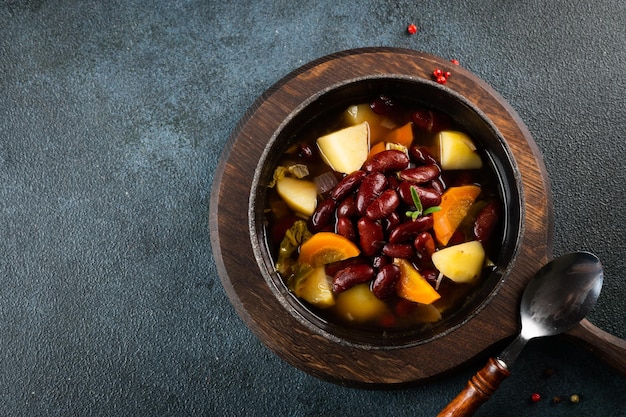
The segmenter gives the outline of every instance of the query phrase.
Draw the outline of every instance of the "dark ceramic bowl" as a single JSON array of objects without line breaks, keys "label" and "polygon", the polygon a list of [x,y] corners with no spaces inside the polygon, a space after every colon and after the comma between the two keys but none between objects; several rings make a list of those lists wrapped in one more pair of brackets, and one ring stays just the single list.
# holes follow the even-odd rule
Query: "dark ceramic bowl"
[{"label": "dark ceramic bowl", "polygon": [[[350,344],[360,348],[403,347],[427,342],[432,339],[444,336],[472,318],[491,298],[506,281],[508,267],[517,253],[523,208],[520,191],[521,178],[517,165],[505,140],[496,127],[482,111],[458,93],[435,82],[418,77],[395,75],[369,75],[362,77],[345,80],[313,95],[300,107],[293,110],[269,140],[255,170],[249,208],[250,231],[255,256],[260,272],[275,296],[297,320],[314,332],[343,344]],[[339,114],[351,105],[357,103],[368,102],[381,93],[405,103],[414,108],[430,108],[446,114],[476,141],[478,147],[485,150],[483,158],[496,179],[498,192],[505,208],[503,215],[503,234],[498,255],[495,259],[496,267],[460,309],[427,329],[394,331],[386,329],[373,331],[359,330],[323,320],[303,304],[287,288],[283,278],[275,272],[275,255],[271,254],[268,243],[270,239],[266,224],[267,191],[279,159],[293,143],[293,139],[301,136],[300,132],[312,130],[331,115]]]},{"label": "dark ceramic bowl", "polygon": [[[295,366],[322,378],[346,384],[385,385],[415,382],[442,373],[476,356],[484,349],[513,334],[517,326],[517,300],[525,282],[531,275],[521,265],[536,269],[547,257],[550,244],[550,208],[534,201],[549,202],[549,192],[542,165],[530,136],[515,114],[496,93],[470,73],[438,58],[405,50],[368,49],[341,53],[319,60],[292,73],[262,96],[243,119],[231,138],[212,195],[212,241],[223,283],[233,304],[248,326],[274,351]],[[430,327],[412,330],[384,331],[355,329],[323,320],[293,295],[274,268],[275,260],[271,254],[265,215],[267,188],[279,159],[302,130],[356,103],[365,102],[381,92],[417,107],[426,107],[446,113],[484,149],[483,158],[492,172],[505,208],[499,253],[495,258],[496,267],[458,310]],[[246,230],[233,231],[233,205],[244,200],[227,197],[228,192],[243,192],[247,195],[247,219],[239,218],[237,223],[246,222]],[[430,75],[436,66],[454,72],[446,86],[433,82]],[[528,220],[546,225],[529,235]],[[240,164],[243,154],[248,165]],[[526,155],[519,163],[520,151]],[[527,186],[534,181],[532,193]]]}]

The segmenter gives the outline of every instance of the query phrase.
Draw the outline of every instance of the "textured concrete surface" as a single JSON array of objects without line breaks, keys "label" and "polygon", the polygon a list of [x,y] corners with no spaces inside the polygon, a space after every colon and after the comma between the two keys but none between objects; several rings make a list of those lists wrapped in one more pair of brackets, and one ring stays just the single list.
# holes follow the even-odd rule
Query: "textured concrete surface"
[{"label": "textured concrete surface", "polygon": [[[256,340],[235,314],[220,284],[209,243],[208,216],[209,191],[219,155],[237,121],[256,97],[287,73],[313,59],[339,50],[367,46],[391,46],[411,48],[457,60],[495,88],[521,114],[543,154],[553,187],[555,216],[554,254],[586,249],[600,256],[606,270],[604,290],[589,320],[612,333],[626,339],[625,284],[626,98],[626,5],[621,0],[579,1],[327,1],[42,1],[2,0],[0,12],[0,416],[114,415],[119,416],[232,416],[259,415],[434,416],[482,363],[472,364],[454,375],[415,389],[376,392],[345,388],[315,379],[287,365]],[[531,342],[516,364],[512,375],[477,416],[626,416],[625,380],[578,346],[558,338]],[[551,397],[580,394],[580,403],[551,404]],[[420,29],[413,37],[404,31],[411,21]],[[535,405],[528,400],[535,390],[545,397]],[[550,378],[543,376],[546,367],[556,370]]]}]

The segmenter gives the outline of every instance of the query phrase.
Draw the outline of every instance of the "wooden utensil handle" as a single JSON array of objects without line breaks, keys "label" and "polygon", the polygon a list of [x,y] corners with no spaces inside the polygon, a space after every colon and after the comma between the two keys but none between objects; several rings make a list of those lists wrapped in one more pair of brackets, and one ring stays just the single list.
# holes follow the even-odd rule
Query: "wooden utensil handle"
[{"label": "wooden utensil handle", "polygon": [[586,319],[583,319],[579,324],[565,334],[582,342],[583,346],[609,365],[622,375],[626,377],[626,341],[617,337],[598,328]]},{"label": "wooden utensil handle", "polygon": [[510,374],[508,370],[501,362],[494,358],[490,358],[485,366],[472,377],[468,382],[466,386],[438,415],[438,417],[455,417],[470,416],[485,402],[489,399],[499,386],[502,381],[507,378]]}]

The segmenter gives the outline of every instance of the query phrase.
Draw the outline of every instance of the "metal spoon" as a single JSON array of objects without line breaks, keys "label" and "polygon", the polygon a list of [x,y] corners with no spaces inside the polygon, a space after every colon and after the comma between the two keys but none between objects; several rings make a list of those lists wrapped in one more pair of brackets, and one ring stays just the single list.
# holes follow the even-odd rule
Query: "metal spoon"
[{"label": "metal spoon", "polygon": [[582,320],[594,305],[600,293],[603,281],[603,270],[599,259],[593,254],[586,252],[574,252],[555,259],[541,268],[528,284],[523,294],[520,309],[522,327],[519,336],[496,358],[490,358],[486,366],[472,377],[462,392],[438,414],[438,417],[471,416],[495,391],[503,380],[510,375],[509,369],[523,348],[529,340],[538,337],[555,335],[569,330]]}]

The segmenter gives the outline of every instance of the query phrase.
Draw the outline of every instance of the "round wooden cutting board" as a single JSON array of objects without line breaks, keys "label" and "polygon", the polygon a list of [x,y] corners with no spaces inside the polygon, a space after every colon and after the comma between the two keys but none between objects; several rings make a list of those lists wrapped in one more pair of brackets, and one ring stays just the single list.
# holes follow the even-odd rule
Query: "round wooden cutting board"
[{"label": "round wooden cutting board", "polygon": [[[312,62],[288,75],[262,95],[245,114],[233,132],[225,148],[214,178],[210,204],[210,227],[212,247],[221,281],[234,308],[253,333],[280,357],[304,371],[326,380],[346,385],[376,388],[422,382],[453,369],[477,356],[495,344],[517,334],[519,300],[526,283],[551,256],[552,234],[552,203],[549,182],[540,153],[528,130],[513,109],[487,84],[465,69],[441,58],[411,50],[388,48],[367,48],[336,53]],[[311,96],[344,80],[373,75],[407,75],[431,80],[435,67],[452,73],[445,86],[460,94],[483,112],[504,138],[517,164],[521,176],[522,226],[517,254],[509,266],[505,281],[486,306],[464,324],[441,336],[420,344],[386,349],[366,348],[324,337],[298,321],[276,297],[268,282],[263,277],[254,256],[247,214],[255,169],[269,140],[293,110],[300,107]]]}]

